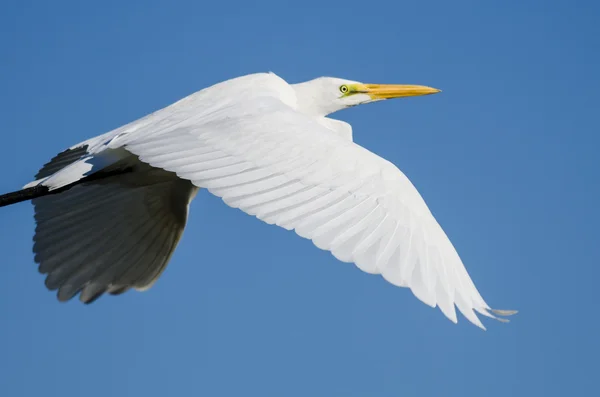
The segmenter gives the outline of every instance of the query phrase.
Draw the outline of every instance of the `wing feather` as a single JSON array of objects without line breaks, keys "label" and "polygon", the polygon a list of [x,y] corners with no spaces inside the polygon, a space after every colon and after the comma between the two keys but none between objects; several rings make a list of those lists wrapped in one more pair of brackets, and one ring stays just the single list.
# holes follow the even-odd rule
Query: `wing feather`
[{"label": "wing feather", "polygon": [[34,199],[36,227],[34,242],[35,259],[41,273],[47,274],[46,285],[50,290],[57,290],[58,300],[68,301],[81,291],[80,300],[88,304],[106,292],[121,293],[131,288],[146,289],[154,283],[166,266],[182,234],[187,219],[188,203],[198,190],[189,181],[177,178],[174,174],[149,166],[130,155],[127,166],[133,167],[133,171],[105,179],[79,184],[59,194]]}]

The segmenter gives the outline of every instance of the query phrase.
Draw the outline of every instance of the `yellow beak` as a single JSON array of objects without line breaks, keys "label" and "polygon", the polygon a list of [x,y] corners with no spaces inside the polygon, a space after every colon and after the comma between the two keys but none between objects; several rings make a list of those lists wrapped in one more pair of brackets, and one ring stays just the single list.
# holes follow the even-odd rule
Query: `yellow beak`
[{"label": "yellow beak", "polygon": [[427,95],[435,94],[441,92],[441,90],[431,87],[416,85],[391,85],[369,84],[365,84],[360,86],[359,90],[369,95],[373,100],[382,99],[387,99],[405,97]]}]

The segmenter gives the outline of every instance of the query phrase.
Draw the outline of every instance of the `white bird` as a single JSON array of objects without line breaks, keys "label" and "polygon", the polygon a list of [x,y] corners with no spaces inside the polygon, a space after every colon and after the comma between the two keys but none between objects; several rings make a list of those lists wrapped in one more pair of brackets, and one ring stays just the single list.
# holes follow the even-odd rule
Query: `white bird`
[{"label": "white bird", "polygon": [[382,275],[389,283],[410,289],[416,297],[431,307],[439,307],[446,317],[457,323],[456,307],[474,324],[485,329],[476,313],[504,321],[494,315],[510,315],[516,311],[491,310],[474,285],[457,252],[412,183],[396,166],[353,142],[351,125],[325,116],[350,106],[392,98],[433,94],[440,91],[426,86],[368,84],[335,78],[320,78],[292,85],[272,73],[257,73],[225,81],[197,92],[169,106],[122,127],[80,143],[56,155],[22,190],[0,196],[0,206],[31,199],[35,208],[36,227],[33,252],[48,289],[57,291],[58,301],[68,301],[79,293],[79,300],[88,304],[105,293],[120,294],[132,288],[145,291],[160,277],[181,237],[187,220],[189,204],[202,187],[230,206],[311,240],[319,248],[330,251],[339,261],[355,263],[364,272]]}]

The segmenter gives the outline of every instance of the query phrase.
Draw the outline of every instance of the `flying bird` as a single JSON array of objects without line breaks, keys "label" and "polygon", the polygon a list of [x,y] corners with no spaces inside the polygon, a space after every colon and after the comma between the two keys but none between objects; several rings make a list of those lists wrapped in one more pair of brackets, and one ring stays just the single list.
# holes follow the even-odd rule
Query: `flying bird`
[{"label": "flying bird", "polygon": [[476,288],[453,245],[412,183],[395,165],[353,142],[350,124],[327,117],[334,112],[360,104],[390,99],[439,93],[438,89],[416,85],[382,85],[325,77],[291,85],[274,73],[255,73],[222,82],[192,94],[164,108],[114,130],[75,145],[56,155],[39,170],[34,180],[20,190],[0,196],[0,207],[30,199],[34,207],[36,225],[33,251],[48,290],[57,290],[58,301],[69,301],[78,294],[81,302],[90,303],[106,293],[116,295],[131,289],[146,290],[154,284],[164,270],[181,237],[187,221],[190,203],[201,187],[221,198],[226,204],[313,241],[318,248],[330,251],[339,261],[353,263],[365,273],[378,274],[393,285],[409,288],[418,299],[432,307],[438,307],[448,319],[457,323],[456,307],[472,323],[485,329],[477,314],[501,320],[517,311],[490,309]]}]

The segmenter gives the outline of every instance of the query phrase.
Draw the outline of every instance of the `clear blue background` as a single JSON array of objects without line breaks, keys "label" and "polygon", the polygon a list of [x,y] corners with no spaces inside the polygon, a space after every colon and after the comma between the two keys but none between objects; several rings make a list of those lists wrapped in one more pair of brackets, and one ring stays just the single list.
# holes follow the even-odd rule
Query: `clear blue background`
[{"label": "clear blue background", "polygon": [[493,307],[521,310],[509,325],[487,320],[485,333],[461,318],[457,326],[413,297],[411,293],[341,262],[292,233],[261,223],[204,192],[192,204],[189,226],[167,270],[151,291],[103,298],[89,307],[75,301],[62,305],[45,288],[30,253],[34,224],[29,203],[0,210],[0,394],[7,396],[336,396],[559,396],[594,395],[597,386],[600,322],[597,311],[599,270],[598,145],[600,6],[594,1],[416,2],[387,1],[300,2],[108,1],[95,2],[4,0],[0,6],[0,190],[12,191],[27,183],[42,164],[66,147],[129,122],[221,80],[259,71],[273,71],[292,83],[326,75],[368,82],[425,84],[443,89],[441,95],[384,102],[347,110],[336,115],[354,125],[355,141],[397,164],[416,185],[458,249],[480,291]]}]

